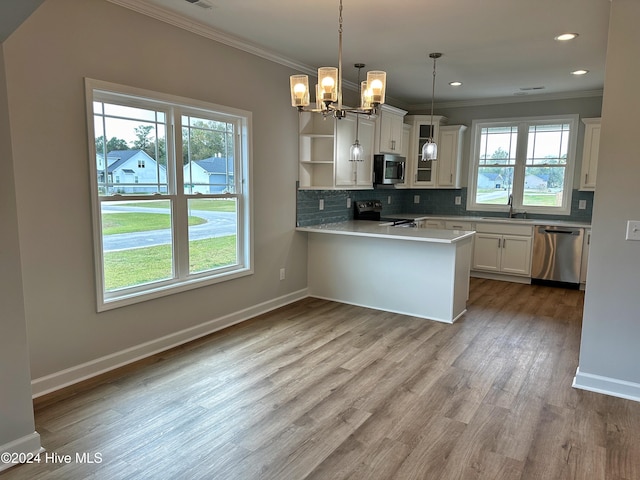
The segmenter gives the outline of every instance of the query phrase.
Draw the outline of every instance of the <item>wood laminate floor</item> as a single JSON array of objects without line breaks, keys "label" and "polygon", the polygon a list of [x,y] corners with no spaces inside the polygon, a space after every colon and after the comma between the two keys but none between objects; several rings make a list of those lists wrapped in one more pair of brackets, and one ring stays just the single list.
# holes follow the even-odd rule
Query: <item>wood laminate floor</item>
[{"label": "wood laminate floor", "polygon": [[35,402],[37,429],[49,454],[72,455],[73,461],[22,465],[4,472],[0,479],[132,479],[293,480],[528,479],[640,480],[640,403],[574,389],[570,386],[578,363],[583,292],[478,279],[473,279],[468,314],[452,325],[310,298]]}]

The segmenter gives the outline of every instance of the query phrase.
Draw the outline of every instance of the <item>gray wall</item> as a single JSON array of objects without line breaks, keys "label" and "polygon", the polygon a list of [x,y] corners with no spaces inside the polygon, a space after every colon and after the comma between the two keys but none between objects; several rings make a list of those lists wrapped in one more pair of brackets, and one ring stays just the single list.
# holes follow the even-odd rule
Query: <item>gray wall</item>
[{"label": "gray wall", "polygon": [[[34,433],[35,429],[31,400],[31,389],[20,258],[20,248],[18,236],[18,219],[16,213],[15,193],[10,131],[8,118],[7,92],[5,78],[3,47],[0,43],[0,226],[0,396],[0,453],[8,449],[10,444],[15,444],[15,451],[33,451],[39,448],[39,437]],[[6,466],[0,462],[0,471]]]},{"label": "gray wall", "polygon": [[640,109],[640,96],[637,89],[637,83],[640,76],[640,57],[637,52],[640,41],[640,3],[636,0],[613,0],[610,21],[598,172],[598,184],[594,202],[592,241],[590,253],[579,369],[578,383],[595,385],[599,379],[603,388],[624,390],[625,384],[620,382],[631,382],[629,392],[635,392],[636,398],[640,400],[640,302],[639,297],[640,273],[640,242],[625,241],[626,220],[640,220],[640,190],[637,183],[640,178],[640,159],[638,153],[638,135],[637,116]]},{"label": "gray wall", "polygon": [[[297,176],[297,113],[290,106],[288,83],[289,69],[102,0],[48,0],[4,42],[10,125],[13,138],[13,153],[25,307],[32,375],[35,380],[216,319],[276,300],[306,288],[306,236],[295,232],[295,184]],[[96,314],[88,150],[83,78],[88,77],[253,111],[253,183],[255,250],[255,275]],[[286,268],[286,280],[279,281],[279,269]],[[17,277],[14,271],[7,276],[13,283]]]}]

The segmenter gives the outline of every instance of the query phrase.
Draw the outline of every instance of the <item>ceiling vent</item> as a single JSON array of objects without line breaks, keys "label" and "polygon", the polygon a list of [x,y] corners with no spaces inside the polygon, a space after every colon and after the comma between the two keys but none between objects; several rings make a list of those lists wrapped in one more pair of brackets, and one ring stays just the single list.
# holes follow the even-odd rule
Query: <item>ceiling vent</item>
[{"label": "ceiling vent", "polygon": [[213,6],[211,4],[204,0],[185,0],[185,1],[194,5],[196,5],[204,9],[211,9]]}]

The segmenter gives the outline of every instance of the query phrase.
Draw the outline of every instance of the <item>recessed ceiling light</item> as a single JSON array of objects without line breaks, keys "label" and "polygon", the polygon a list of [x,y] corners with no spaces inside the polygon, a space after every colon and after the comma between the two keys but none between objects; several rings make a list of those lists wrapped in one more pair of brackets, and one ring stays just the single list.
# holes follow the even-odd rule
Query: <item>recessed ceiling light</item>
[{"label": "recessed ceiling light", "polygon": [[448,83],[450,84],[448,85],[455,87],[462,86],[463,84],[462,82],[458,81],[453,81]]},{"label": "recessed ceiling light", "polygon": [[573,75],[580,76],[580,75],[584,75],[588,73],[588,70],[582,69],[578,69],[580,70],[576,70],[570,73]]},{"label": "recessed ceiling light", "polygon": [[555,37],[554,39],[558,41],[567,41],[572,40],[579,36],[579,34],[575,33],[565,33]]}]

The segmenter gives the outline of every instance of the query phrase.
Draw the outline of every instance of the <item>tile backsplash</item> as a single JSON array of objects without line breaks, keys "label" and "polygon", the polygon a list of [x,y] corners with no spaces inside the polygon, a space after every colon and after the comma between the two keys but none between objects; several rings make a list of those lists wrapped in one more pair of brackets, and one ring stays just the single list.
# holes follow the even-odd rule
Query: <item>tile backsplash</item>
[{"label": "tile backsplash", "polygon": [[[503,217],[504,215],[493,212],[467,211],[466,206],[467,189],[391,189],[359,190],[297,190],[297,226],[303,226],[344,221],[353,219],[353,202],[357,200],[378,199],[383,203],[383,215],[390,215],[400,213],[457,216],[492,216]],[[593,202],[593,192],[573,190],[571,212],[570,216],[558,215],[528,215],[529,218],[568,220],[589,223],[591,219]],[[586,200],[586,208],[582,210],[578,209],[580,200]],[[456,196],[461,196],[460,204],[456,206],[455,201]],[[320,199],[324,209],[320,210]],[[349,198],[352,206],[348,206]]]}]

